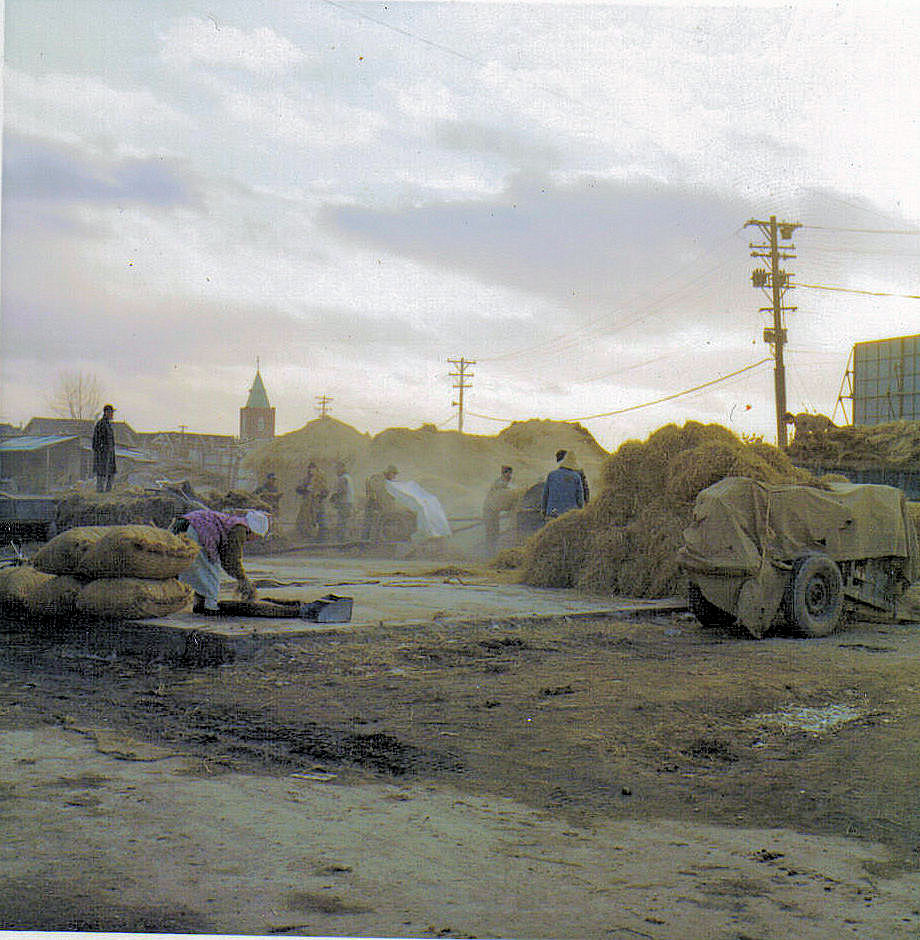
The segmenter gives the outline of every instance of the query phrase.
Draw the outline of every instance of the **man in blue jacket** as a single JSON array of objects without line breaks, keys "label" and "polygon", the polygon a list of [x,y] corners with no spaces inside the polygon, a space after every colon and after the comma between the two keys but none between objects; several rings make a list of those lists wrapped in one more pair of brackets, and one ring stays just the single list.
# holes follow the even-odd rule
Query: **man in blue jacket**
[{"label": "man in blue jacket", "polygon": [[585,503],[583,482],[577,466],[574,453],[569,451],[561,461],[558,467],[547,475],[542,494],[542,514],[546,522],[573,509],[583,507]]}]

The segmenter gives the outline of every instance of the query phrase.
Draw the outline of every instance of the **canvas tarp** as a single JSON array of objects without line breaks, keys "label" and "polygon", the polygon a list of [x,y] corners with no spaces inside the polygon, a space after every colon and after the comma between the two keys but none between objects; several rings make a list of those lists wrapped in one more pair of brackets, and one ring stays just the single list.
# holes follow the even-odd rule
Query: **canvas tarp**
[{"label": "canvas tarp", "polygon": [[413,481],[403,482],[389,479],[386,483],[386,490],[400,503],[416,512],[417,524],[417,533],[426,537],[445,537],[451,535],[451,529],[440,501],[435,495],[429,492]]},{"label": "canvas tarp", "polygon": [[792,562],[805,554],[820,552],[838,562],[894,556],[903,559],[904,579],[914,582],[920,575],[917,540],[902,492],[892,487],[830,483],[827,490],[798,485],[766,484],[741,477],[728,477],[702,491],[696,499],[692,524],[686,529],[678,560],[711,603],[735,615],[754,635],[763,635],[779,607]]}]

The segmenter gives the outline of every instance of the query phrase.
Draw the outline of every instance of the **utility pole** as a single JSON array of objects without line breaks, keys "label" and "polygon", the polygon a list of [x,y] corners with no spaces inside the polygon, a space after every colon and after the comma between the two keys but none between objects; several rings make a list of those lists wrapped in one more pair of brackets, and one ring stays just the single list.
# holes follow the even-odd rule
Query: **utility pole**
[{"label": "utility pole", "polygon": [[773,313],[773,326],[764,329],[763,340],[772,346],[775,363],[774,376],[777,434],[777,446],[784,449],[787,445],[786,407],[786,385],[783,349],[787,342],[787,333],[784,314],[798,310],[795,306],[783,307],[783,299],[787,291],[795,286],[789,282],[791,275],[780,268],[780,260],[795,259],[795,247],[792,243],[780,245],[780,241],[789,242],[795,229],[801,227],[799,223],[779,222],[772,215],[768,221],[751,219],[744,226],[757,226],[769,244],[761,245],[749,244],[752,257],[769,260],[770,269],[758,268],[751,273],[752,286],[763,290],[772,302],[771,306],[760,308],[760,312]]},{"label": "utility pole", "polygon": [[327,407],[334,400],[325,395],[316,396],[317,407],[320,413],[321,420],[327,418]]},{"label": "utility pole", "polygon": [[458,433],[463,434],[463,412],[464,390],[471,387],[471,383],[467,384],[464,380],[472,377],[474,373],[468,373],[466,369],[477,362],[466,360],[462,357],[458,359],[448,359],[448,362],[455,366],[458,371],[450,373],[450,377],[457,379],[452,387],[459,390],[458,400],[452,402],[452,406],[459,408],[458,415]]}]

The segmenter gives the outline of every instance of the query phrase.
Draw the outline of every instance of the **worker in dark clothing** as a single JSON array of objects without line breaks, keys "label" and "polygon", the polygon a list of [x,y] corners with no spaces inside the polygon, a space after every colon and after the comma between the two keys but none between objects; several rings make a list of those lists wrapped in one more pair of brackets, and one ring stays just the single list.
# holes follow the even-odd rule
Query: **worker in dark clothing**
[{"label": "worker in dark clothing", "polygon": [[573,509],[584,507],[584,493],[581,475],[576,468],[575,455],[570,452],[563,456],[559,466],[547,475],[542,494],[541,507],[544,520],[549,521]]},{"label": "worker in dark clothing", "polygon": [[116,472],[116,461],[114,431],[112,425],[112,418],[115,410],[113,405],[105,404],[102,416],[94,427],[92,446],[94,461],[94,473],[96,477],[96,486],[97,492],[107,492],[111,491],[114,476]]},{"label": "worker in dark clothing", "polygon": [[[589,501],[589,487],[586,475],[582,469],[576,466],[575,468],[581,477],[583,490],[584,505],[587,505]],[[561,449],[556,451],[555,457],[558,465],[561,465],[569,451]]]}]

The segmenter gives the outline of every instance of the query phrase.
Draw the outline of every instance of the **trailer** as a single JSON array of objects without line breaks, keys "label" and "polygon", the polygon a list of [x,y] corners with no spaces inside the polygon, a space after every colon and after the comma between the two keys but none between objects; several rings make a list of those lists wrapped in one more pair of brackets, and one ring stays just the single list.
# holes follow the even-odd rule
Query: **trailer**
[{"label": "trailer", "polygon": [[691,524],[685,531],[678,559],[689,580],[688,602],[693,612],[704,626],[727,627],[737,623],[757,639],[783,624],[804,636],[824,636],[836,629],[847,606],[894,618],[899,599],[920,576],[920,550],[902,491],[883,485],[833,483],[822,487],[791,484],[767,484],[741,477],[728,477],[700,492],[696,500]]}]

